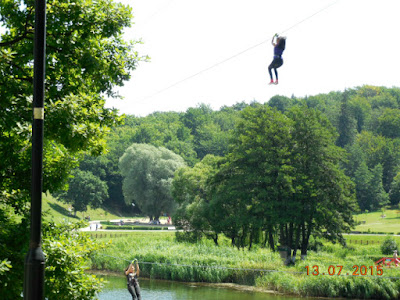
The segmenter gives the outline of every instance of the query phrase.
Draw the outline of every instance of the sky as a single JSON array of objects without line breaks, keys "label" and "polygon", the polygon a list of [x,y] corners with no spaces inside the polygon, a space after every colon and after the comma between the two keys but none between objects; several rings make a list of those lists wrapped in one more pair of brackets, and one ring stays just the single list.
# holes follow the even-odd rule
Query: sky
[{"label": "sky", "polygon": [[[136,48],[140,55],[150,55],[150,62],[140,62],[131,79],[118,92],[125,100],[107,99],[106,107],[116,107],[123,113],[139,116],[144,116],[156,111],[184,111],[201,103],[207,104],[216,110],[225,105],[229,106],[242,101],[249,103],[255,100],[262,103],[266,102],[275,95],[303,97],[365,85],[399,86],[400,50],[400,19],[398,15],[400,4],[399,0],[270,0],[119,0],[123,3],[131,5],[135,24],[125,32],[126,39],[134,40],[141,39],[143,43]],[[283,55],[284,64],[279,71],[279,85],[269,85],[268,67],[273,57],[273,48],[270,41],[275,32],[287,37],[286,49]]]},{"label": "sky", "polygon": [[[225,105],[229,106],[242,101],[249,103],[255,100],[262,103],[266,102],[274,95],[301,97],[361,86],[365,84],[392,87],[399,86],[400,52],[400,18],[398,14],[400,7],[400,0],[201,0],[115,0],[131,6],[134,18],[132,27],[125,31],[126,40],[142,40],[143,44],[135,46],[140,55],[148,55],[151,61],[139,63],[130,80],[122,87],[116,89],[124,99],[108,99],[105,106],[118,108],[121,113],[144,116],[156,111],[184,111],[201,103],[207,104],[216,110]],[[269,85],[268,67],[273,57],[273,48],[270,41],[275,32],[287,37],[286,49],[283,55],[284,64],[279,70],[279,85]]]}]

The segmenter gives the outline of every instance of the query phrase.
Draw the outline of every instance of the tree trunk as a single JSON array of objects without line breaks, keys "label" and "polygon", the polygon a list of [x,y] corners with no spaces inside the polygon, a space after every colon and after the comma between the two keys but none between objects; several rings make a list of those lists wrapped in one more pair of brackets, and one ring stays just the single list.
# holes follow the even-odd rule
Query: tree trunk
[{"label": "tree trunk", "polygon": [[268,240],[270,249],[275,252],[275,246],[273,234],[272,229],[272,227],[270,231],[269,229],[268,236]]},{"label": "tree trunk", "polygon": [[215,234],[213,238],[213,240],[216,246],[218,246],[218,234]]},{"label": "tree trunk", "polygon": [[300,228],[301,226],[299,225],[297,226],[296,227],[296,234],[294,246],[292,257],[292,262],[295,263],[297,252],[297,251],[299,247],[300,235],[300,231],[301,233]]},{"label": "tree trunk", "polygon": [[267,247],[266,246],[267,240],[268,242],[268,234],[267,229],[264,233],[264,239],[262,245],[263,248]]},{"label": "tree trunk", "polygon": [[248,250],[250,251],[252,246],[254,235],[254,230],[253,228],[250,232],[249,242],[249,246]]},{"label": "tree trunk", "polygon": [[312,230],[313,227],[311,223],[308,227],[307,229],[305,221],[303,224],[302,235],[302,243],[301,252],[302,258],[307,256],[307,251],[309,240]]}]

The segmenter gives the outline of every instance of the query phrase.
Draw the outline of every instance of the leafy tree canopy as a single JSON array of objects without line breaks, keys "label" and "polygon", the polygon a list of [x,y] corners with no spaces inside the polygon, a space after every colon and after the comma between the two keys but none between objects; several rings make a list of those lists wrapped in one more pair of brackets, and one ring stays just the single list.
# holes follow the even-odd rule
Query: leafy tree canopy
[{"label": "leafy tree canopy", "polygon": [[107,186],[106,183],[89,171],[82,171],[78,169],[73,171],[73,177],[69,181],[69,190],[61,195],[61,199],[67,203],[71,203],[73,208],[75,212],[80,211],[86,211],[89,205],[94,208],[99,208],[108,196]]},{"label": "leafy tree canopy", "polygon": [[[121,123],[123,117],[118,115],[116,110],[104,108],[105,96],[117,97],[113,90],[115,86],[120,86],[130,78],[130,71],[134,70],[141,58],[134,50],[134,42],[125,42],[122,37],[123,30],[131,25],[132,16],[130,8],[110,0],[77,0],[73,1],[47,0],[47,48],[46,55],[44,176],[44,189],[53,192],[62,188],[67,182],[70,171],[77,166],[78,160],[86,153],[98,155],[105,149],[105,137],[111,127]],[[29,201],[31,169],[31,138],[33,79],[33,59],[35,0],[8,0],[0,2],[0,23],[3,29],[0,38],[0,154],[1,158],[0,163],[0,260],[7,258],[12,268],[4,273],[9,283],[6,288],[0,287],[1,295],[5,289],[10,299],[17,299],[21,296],[24,255],[27,254]],[[56,296],[60,299],[74,298],[89,299],[89,294],[76,296],[72,290],[64,290]],[[57,263],[61,268],[67,264],[67,260],[61,258]],[[78,263],[69,266],[71,273],[78,274],[73,272]],[[51,260],[47,266],[51,268],[56,267]],[[47,290],[50,296],[53,290],[50,284]],[[82,285],[90,290],[90,284],[87,280],[88,285]],[[72,252],[80,251],[78,246]],[[77,279],[73,285],[80,284]]]},{"label": "leafy tree canopy", "polygon": [[[97,154],[103,151],[105,144],[104,138],[110,127],[121,122],[121,117],[117,115],[116,111],[104,108],[105,95],[115,96],[112,87],[120,85],[130,77],[130,71],[136,68],[137,61],[141,59],[133,49],[134,42],[125,42],[122,38],[122,30],[131,24],[131,12],[129,8],[111,0],[94,1],[78,0],[73,2],[68,1],[48,0],[47,5],[47,29],[45,123],[45,172],[44,189],[57,190],[66,180],[68,171],[76,165],[79,152],[86,151]],[[0,2],[0,20],[5,29],[0,41],[0,49],[2,57],[0,67],[0,108],[2,112],[0,120],[0,154],[3,158],[0,163],[0,188],[7,190],[29,190],[30,164],[30,150],[32,107],[34,15],[34,1],[11,0]],[[50,173],[55,169],[63,170],[60,177]]]},{"label": "leafy tree canopy", "polygon": [[186,165],[182,158],[178,155],[167,149],[162,147],[158,148],[151,145],[143,144],[133,144],[128,148],[120,159],[119,166],[123,178],[123,190],[125,201],[129,204],[133,203],[139,206],[142,212],[149,216],[151,220],[157,220],[162,213],[172,213],[174,209],[174,204],[171,192],[171,184],[175,171]]}]

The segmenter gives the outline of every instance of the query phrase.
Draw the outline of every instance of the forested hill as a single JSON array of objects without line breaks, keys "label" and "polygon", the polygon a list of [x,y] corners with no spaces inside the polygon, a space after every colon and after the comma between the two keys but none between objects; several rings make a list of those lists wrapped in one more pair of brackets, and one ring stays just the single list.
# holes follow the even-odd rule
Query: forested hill
[{"label": "forested hill", "polygon": [[268,105],[283,112],[296,105],[306,105],[322,112],[337,130],[337,145],[345,149],[348,154],[347,162],[342,166],[355,183],[357,198],[361,210],[375,210],[390,203],[397,206],[400,199],[400,88],[392,88],[369,86],[363,86],[340,92],[335,92],[302,98],[278,96],[272,97],[269,102],[263,104],[255,101],[250,104],[238,103],[232,106],[225,106],[216,111],[204,104],[188,109],[185,113],[169,112],[157,112],[145,117],[126,116],[124,125],[114,128],[108,139],[108,153],[96,158],[87,156],[81,163],[81,169],[92,173],[107,183],[109,190],[109,198],[105,203],[110,206],[124,206],[122,191],[122,181],[118,168],[118,160],[132,143],[143,143],[165,147],[182,156],[188,165],[192,166],[208,154],[224,156],[229,148],[231,134],[244,107]]}]

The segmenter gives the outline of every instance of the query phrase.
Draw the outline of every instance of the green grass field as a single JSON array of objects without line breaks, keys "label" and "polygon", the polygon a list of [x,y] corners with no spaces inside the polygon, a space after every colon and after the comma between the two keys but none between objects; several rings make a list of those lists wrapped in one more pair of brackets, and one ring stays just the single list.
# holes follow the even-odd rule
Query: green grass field
[{"label": "green grass field", "polygon": [[[43,210],[46,219],[51,220],[57,223],[66,220],[72,221],[76,220],[83,219],[87,216],[90,216],[91,220],[101,220],[126,219],[138,220],[146,222],[147,218],[142,217],[118,214],[108,211],[103,208],[93,209],[89,207],[86,212],[78,212],[75,218],[68,210],[70,205],[57,200],[56,198],[49,194],[44,194],[43,201]],[[396,209],[387,209],[384,213],[385,217],[383,219],[381,211],[377,212],[366,213],[355,215],[355,220],[361,223],[353,230],[365,233],[372,232],[400,234],[400,211]]]},{"label": "green grass field", "polygon": [[[76,221],[84,219],[88,216],[90,216],[90,220],[106,221],[124,219],[124,220],[137,221],[145,223],[149,223],[149,218],[145,216],[139,216],[131,215],[128,213],[120,214],[111,212],[104,208],[93,209],[89,206],[86,212],[77,212],[75,217],[72,211],[70,213],[69,209],[71,209],[71,205],[70,205],[58,200],[50,194],[46,193],[48,194],[43,194],[43,201],[42,208],[45,220],[50,220],[56,223],[67,221]],[[166,223],[168,217],[160,217],[160,222]]]},{"label": "green grass field", "polygon": [[108,220],[125,218],[127,217],[134,218],[134,216],[123,216],[112,213],[103,209],[104,208],[93,209],[89,207],[86,212],[77,212],[76,217],[71,214],[69,210],[70,205],[63,202],[57,200],[56,198],[49,194],[44,194],[43,198],[43,202],[42,209],[43,210],[45,219],[54,221],[56,224],[65,220],[72,221],[84,219],[85,217],[90,216],[91,220]]},{"label": "green grass field", "polygon": [[376,212],[366,213],[355,215],[355,220],[363,223],[359,225],[355,228],[355,231],[368,232],[368,231],[373,232],[380,232],[389,233],[400,234],[400,211],[396,209],[387,209],[384,213],[385,217],[382,217],[382,211]]}]

